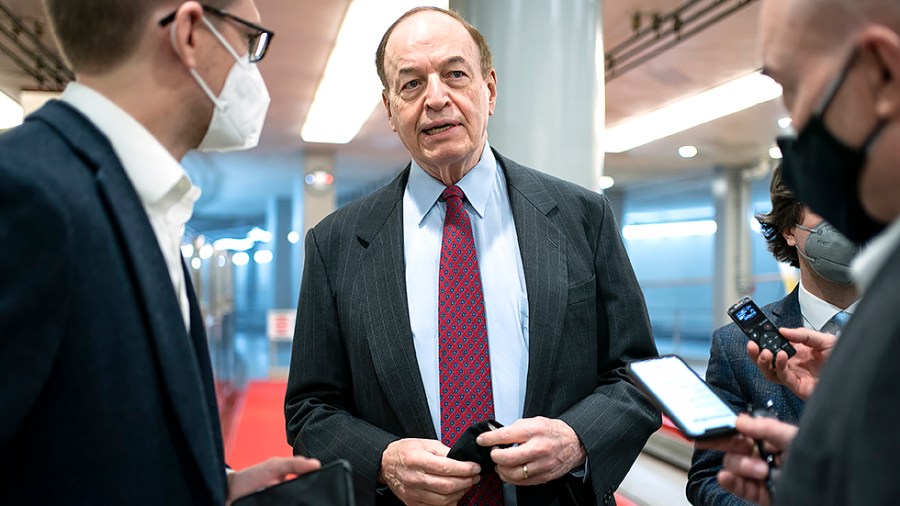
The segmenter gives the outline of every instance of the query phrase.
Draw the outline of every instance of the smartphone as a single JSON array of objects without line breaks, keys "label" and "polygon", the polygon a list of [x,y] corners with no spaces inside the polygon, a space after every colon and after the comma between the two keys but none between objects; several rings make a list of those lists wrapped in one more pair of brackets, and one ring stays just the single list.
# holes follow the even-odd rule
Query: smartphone
[{"label": "smartphone", "polygon": [[347,461],[339,459],[323,465],[320,469],[300,475],[295,478],[258,491],[235,501],[232,506],[320,506],[326,504],[332,506],[355,506],[354,492],[352,487],[351,468]]},{"label": "smartphone", "polygon": [[733,409],[726,403],[677,355],[665,355],[655,358],[632,362],[626,368],[627,373],[656,406],[668,416],[688,439],[701,439],[721,436],[734,432],[737,416]]},{"label": "smartphone", "polygon": [[758,344],[761,350],[766,349],[771,351],[774,357],[780,351],[784,351],[790,358],[797,352],[789,341],[782,336],[777,329],[750,297],[745,296],[730,308],[727,313],[748,338]]}]

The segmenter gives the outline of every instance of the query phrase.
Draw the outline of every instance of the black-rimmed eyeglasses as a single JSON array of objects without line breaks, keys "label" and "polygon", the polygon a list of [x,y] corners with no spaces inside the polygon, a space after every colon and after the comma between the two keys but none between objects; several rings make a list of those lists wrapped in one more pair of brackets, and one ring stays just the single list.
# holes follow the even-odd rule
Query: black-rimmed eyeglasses
[{"label": "black-rimmed eyeglasses", "polygon": [[[271,41],[274,36],[274,32],[259,25],[251,22],[229,13],[224,10],[204,4],[201,4],[205,12],[210,13],[225,19],[233,21],[253,30],[254,31],[247,34],[250,62],[259,62],[265,56]],[[173,12],[160,20],[159,25],[164,27],[174,21],[177,11]]]}]

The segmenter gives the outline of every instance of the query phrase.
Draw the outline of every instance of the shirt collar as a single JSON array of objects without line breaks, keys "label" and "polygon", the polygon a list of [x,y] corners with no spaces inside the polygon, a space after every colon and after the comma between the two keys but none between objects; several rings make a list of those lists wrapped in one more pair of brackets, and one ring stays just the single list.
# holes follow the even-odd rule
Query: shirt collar
[{"label": "shirt collar", "polygon": [[843,310],[840,308],[812,294],[806,289],[801,280],[798,295],[801,313],[804,319],[814,330],[819,331],[837,312],[844,311],[852,315],[855,311],[858,300]]},{"label": "shirt collar", "polygon": [[[486,141],[480,160],[457,184],[464,192],[467,200],[479,217],[483,217],[492,190],[496,180],[495,174],[498,169],[496,159],[488,143]],[[407,190],[412,198],[417,218],[417,223],[421,224],[446,187],[443,183],[432,177],[413,160],[407,185]]]},{"label": "shirt collar", "polygon": [[126,173],[142,202],[146,205],[153,205],[158,203],[182,181],[186,179],[190,185],[190,180],[182,167],[151,133],[130,115],[100,93],[78,82],[70,82],[60,99],[67,103],[83,114],[108,138]]},{"label": "shirt collar", "polygon": [[877,274],[888,260],[895,249],[900,246],[900,219],[896,219],[891,225],[867,246],[863,250],[855,259],[851,265],[851,269],[858,289],[862,294],[871,285]]}]

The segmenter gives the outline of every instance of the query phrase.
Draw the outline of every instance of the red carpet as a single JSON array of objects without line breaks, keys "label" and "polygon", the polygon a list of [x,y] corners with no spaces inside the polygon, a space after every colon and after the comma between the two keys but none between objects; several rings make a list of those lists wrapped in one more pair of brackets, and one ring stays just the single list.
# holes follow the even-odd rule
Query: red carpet
[{"label": "red carpet", "polygon": [[[286,383],[275,381],[252,381],[248,386],[242,398],[237,401],[232,423],[225,437],[226,462],[234,469],[240,470],[274,456],[292,456],[292,448],[286,442],[284,413],[283,407]],[[616,493],[616,498],[618,506],[635,506],[631,502]]]},{"label": "red carpet", "polygon": [[237,401],[233,418],[233,422],[225,436],[225,447],[226,461],[233,469],[240,470],[274,456],[292,456],[292,448],[286,441],[284,410],[284,397],[287,384],[283,381],[252,381],[248,385],[243,397]]}]

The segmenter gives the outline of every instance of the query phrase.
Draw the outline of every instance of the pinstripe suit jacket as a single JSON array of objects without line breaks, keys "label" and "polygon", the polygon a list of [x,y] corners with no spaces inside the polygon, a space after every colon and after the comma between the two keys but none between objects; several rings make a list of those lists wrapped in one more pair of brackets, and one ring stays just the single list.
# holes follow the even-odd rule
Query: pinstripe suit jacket
[{"label": "pinstripe suit jacket", "polygon": [[[747,336],[733,323],[722,327],[714,332],[706,378],[711,387],[736,411],[745,412],[749,404],[764,407],[769,399],[781,420],[796,424],[802,414],[804,402],[786,387],[767,380],[749,357],[746,350]],[[753,504],[725,491],[717,482],[716,475],[722,465],[723,452],[707,450],[695,450],[687,486],[687,497],[693,505],[719,505],[736,506]],[[803,325],[798,296],[798,287],[783,299],[762,307],[763,311],[777,327],[797,328]]]},{"label": "pinstripe suit jacket", "polygon": [[[627,380],[622,369],[627,361],[656,355],[644,301],[626,254],[608,201],[601,195],[519,165],[496,154],[505,175],[523,263],[530,310],[530,345],[524,417],[543,416],[562,419],[576,431],[586,448],[591,465],[587,485],[568,476],[517,495],[520,506],[613,502],[612,495],[652,432],[660,425],[659,414]],[[436,439],[412,339],[405,282],[402,200],[409,173],[409,166],[393,182],[372,195],[330,215],[307,234],[305,263],[286,401],[288,439],[295,452],[327,460],[341,457],[353,463],[356,497],[361,505],[398,503],[392,494],[376,495],[376,480],[383,450],[394,440],[411,437]]]}]

